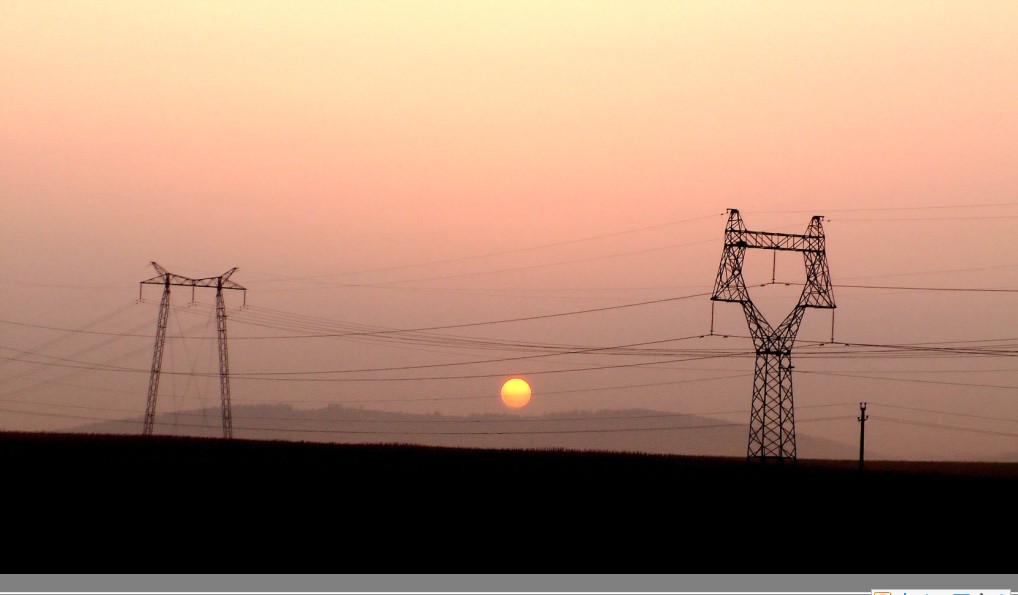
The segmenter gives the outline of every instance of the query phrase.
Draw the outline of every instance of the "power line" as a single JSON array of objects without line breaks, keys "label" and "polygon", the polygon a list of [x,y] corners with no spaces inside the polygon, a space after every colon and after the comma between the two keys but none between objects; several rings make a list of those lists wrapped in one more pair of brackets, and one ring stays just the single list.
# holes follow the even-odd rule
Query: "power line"
[{"label": "power line", "polygon": [[[998,343],[1003,342],[1018,341],[1018,337],[1004,337],[1002,338],[972,339],[962,339],[935,341],[928,341],[905,343],[883,344],[876,344],[860,342],[848,342],[805,340],[804,343],[808,343],[816,346],[831,345],[848,346],[870,346],[904,348],[913,348],[928,347],[942,345],[962,345],[970,343]],[[740,338],[752,338],[745,335],[728,335],[728,336]]]},{"label": "power line", "polygon": [[[745,372],[717,376],[652,383],[647,383],[578,389],[551,391],[541,391],[540,395],[566,395],[580,393],[610,391],[657,386],[675,385],[718,380],[725,380],[740,377],[745,377],[749,374]],[[419,397],[392,399],[353,399],[292,401],[294,402],[309,403],[307,402],[345,404],[405,402],[422,402],[491,399],[490,393],[485,395],[440,397]]]},{"label": "power line", "polygon": [[482,364],[489,363],[537,359],[552,356],[586,354],[657,344],[677,342],[692,339],[702,339],[702,334],[689,336],[604,347],[595,347],[531,355],[487,359],[462,362],[451,362],[402,366],[394,366],[370,368],[289,372],[250,372],[242,375],[249,377],[254,376],[304,375],[317,375],[351,373],[386,371],[396,371]]},{"label": "power line", "polygon": [[[123,337],[153,339],[151,334],[141,334],[130,332],[97,331],[81,329],[74,329],[35,324],[6,320],[0,320],[0,324],[56,331],[65,331],[72,335],[93,335]],[[200,340],[212,338],[213,337],[199,337],[179,335],[168,335],[167,338]],[[172,309],[194,313],[194,310],[173,306]],[[30,350],[26,350],[25,353],[33,354],[37,354],[37,350],[42,348],[41,346]]]},{"label": "power line", "polygon": [[1014,268],[1018,267],[1018,264],[1010,264],[1008,265],[1000,265],[976,267],[969,267],[957,269],[942,269],[930,271],[925,271],[901,273],[894,273],[878,275],[860,275],[842,278],[846,279],[869,279],[876,278],[899,277],[935,275],[945,273],[965,272],[1006,269]]},{"label": "power line", "polygon": [[870,289],[893,290],[920,291],[943,292],[956,292],[1011,293],[1018,293],[1018,289],[1000,288],[973,288],[951,287],[931,287],[909,286],[893,286],[871,285],[835,284],[835,288],[853,288]]},{"label": "power line", "polygon": [[[923,291],[946,292],[977,292],[1018,293],[1018,288],[985,288],[963,287],[940,287],[918,286],[899,286],[877,285],[847,284],[833,284],[833,288],[850,288],[892,290]],[[775,285],[782,286],[802,286],[802,282],[791,282],[773,281],[760,284],[759,287],[763,287]]]},{"label": "power line", "polygon": [[[880,344],[856,342],[846,342],[832,341],[828,342],[810,341],[809,343],[820,346],[825,345],[834,345],[846,347],[863,347],[881,349],[888,349],[917,352],[941,353],[955,355],[994,355],[1011,357],[1018,356],[1018,351],[1010,350],[995,349],[988,347],[935,347],[936,342],[904,344]],[[942,342],[941,345],[955,342]]]},{"label": "power line", "polygon": [[[529,321],[601,312],[683,300],[707,296],[710,292],[699,293],[609,306],[514,318],[445,325],[399,329],[382,329],[378,330],[296,335],[277,335],[234,337],[234,340],[292,339],[313,338],[333,338],[388,335],[443,330]],[[845,288],[888,289],[922,291],[983,292],[1018,293],[1018,289],[974,288],[946,288],[903,286],[838,285],[834,287]],[[150,338],[150,335],[114,332],[95,331],[26,323],[8,320],[0,320],[3,324],[65,332],[75,334],[88,334],[127,337]],[[173,338],[203,339],[206,337],[193,337],[169,336]],[[763,283],[760,287],[776,283]],[[238,318],[238,322],[251,323]]]},{"label": "power line", "polygon": [[[613,296],[569,295],[557,295],[550,292],[574,291],[578,292],[587,291],[598,291],[594,289],[569,289],[539,288],[547,293],[534,293],[533,289],[528,293],[519,293],[519,289],[433,287],[366,284],[317,284],[312,286],[260,289],[259,293],[272,293],[314,291],[329,289],[346,288],[360,288],[390,290],[411,293],[448,293],[464,295],[472,297],[517,298],[540,300],[605,301],[620,301],[628,298]],[[674,286],[654,288],[662,290],[675,288]],[[701,286],[683,286],[687,287],[703,287]]]},{"label": "power line", "polygon": [[[608,311],[677,301],[708,296],[709,292],[701,293],[628,303],[602,307],[504,319],[423,327],[335,333],[326,333],[311,335],[280,335],[268,336],[236,337],[232,340],[315,338],[338,337],[373,336],[466,328],[538,320]],[[0,319],[0,323],[53,330],[64,330],[78,333],[140,337],[151,338],[147,335],[88,331],[82,331],[22,323]]]},{"label": "power line", "polygon": [[[78,370],[55,378],[40,380],[33,384],[19,389],[12,389],[0,394],[0,401],[6,400],[8,396],[15,394],[23,394],[52,384],[58,380],[70,378],[94,371],[107,371],[116,369],[108,365],[121,361],[148,349],[148,347],[141,347],[109,358],[99,364],[66,358],[41,354],[38,355],[53,360],[69,362],[82,365],[61,364],[50,362],[35,361],[25,363],[33,363],[42,366],[72,368]],[[198,329],[205,324],[201,324],[187,328],[185,332]],[[119,368],[123,370],[131,370],[128,368]],[[0,356],[0,360],[7,359]]]},{"label": "power line", "polygon": [[945,429],[970,432],[1018,438],[1018,434],[1012,433],[989,430],[983,430],[943,424],[938,424],[878,416],[873,415],[869,417],[873,419],[908,425],[933,428],[938,429]]},{"label": "power line", "polygon": [[[519,372],[524,375],[536,375],[651,366],[672,363],[734,357],[744,357],[750,355],[749,351],[728,351],[686,350],[672,352],[664,351],[649,355],[653,357],[663,357],[670,353],[683,353],[685,356],[645,362],[588,366],[560,369]],[[444,376],[424,376],[392,378],[286,378],[282,376],[305,375],[316,373],[339,373],[343,371],[316,371],[272,372],[278,377],[269,377],[263,373],[235,374],[236,378],[246,380],[315,382],[372,382],[426,380],[441,380],[501,377],[504,373],[450,375]],[[1001,350],[924,347],[898,345],[832,343],[846,347],[859,346],[885,349],[890,351],[901,350],[925,356],[940,355],[993,355],[1015,357],[1018,352]],[[117,372],[146,372],[140,369],[99,365],[53,356],[43,356],[61,363],[37,361],[29,362],[42,365]],[[824,355],[817,352],[812,357],[835,358],[850,356],[852,352]],[[393,366],[380,371],[396,371],[404,369],[414,369],[419,366]],[[169,374],[190,375],[183,372],[165,372]],[[873,378],[884,380],[904,380],[879,377]],[[996,385],[971,385],[1004,388]],[[916,382],[943,383],[938,381],[917,381]],[[882,354],[888,351],[876,351],[872,354]],[[809,372],[804,373],[824,374],[824,372]],[[463,362],[459,364],[478,362]]]},{"label": "power line", "polygon": [[798,373],[828,376],[869,379],[876,380],[926,384],[982,388],[1005,389],[1011,390],[1018,389],[1018,386],[1012,385],[1003,385],[957,382],[915,379],[895,378],[846,373],[799,370]]},{"label": "power line", "polygon": [[[85,332],[89,329],[118,315],[131,307],[134,303],[133,301],[117,308],[75,329],[52,329],[55,330],[63,330],[65,334],[43,342],[26,350],[20,351],[18,355],[11,359],[0,363],[0,367],[12,361],[18,361],[23,355],[32,355],[36,354],[40,351],[78,334]],[[20,326],[34,326],[36,325],[20,324]]]},{"label": "power line", "polygon": [[694,241],[624,252],[547,263],[504,268],[491,270],[452,274],[410,279],[383,282],[372,285],[376,287],[384,287],[401,283],[409,283],[488,275],[526,270],[531,270],[578,263],[591,262],[632,255],[649,253],[714,242],[714,238]]},{"label": "power line", "polygon": [[475,255],[465,256],[411,264],[380,267],[350,271],[339,273],[301,277],[278,278],[269,280],[268,282],[300,281],[375,272],[381,272],[413,268],[471,260],[537,250],[546,248],[585,242],[593,240],[626,235],[714,218],[720,216],[724,216],[724,213],[702,216],[632,229],[569,240],[554,242],[528,247],[497,251]]},{"label": "power line", "polygon": [[999,215],[995,216],[964,216],[942,217],[919,217],[915,218],[905,217],[892,217],[873,219],[875,218],[865,218],[829,219],[830,222],[887,222],[892,221],[896,222],[905,221],[942,221],[965,220],[990,220],[1013,219],[1018,218],[1018,215]]},{"label": "power line", "polygon": [[969,414],[915,407],[911,407],[870,401],[873,404],[891,408],[931,413],[971,418],[1005,422],[1011,422],[1018,423],[1018,419],[1012,418],[1005,418],[990,416]]},{"label": "power line", "polygon": [[[85,354],[107,346],[124,338],[124,336],[118,335],[110,336],[87,347],[78,350],[68,355],[67,358],[75,358]],[[33,375],[41,369],[39,367],[6,377],[3,381],[7,382]],[[30,363],[30,360],[24,359],[25,351],[23,351],[17,356],[14,357],[15,361],[20,361],[24,363]],[[40,357],[51,357],[41,353],[32,351],[32,355]],[[137,325],[128,331],[135,331],[146,325]],[[5,362],[10,361],[5,358]],[[68,361],[77,361],[68,359]]]},{"label": "power line", "polygon": [[419,343],[434,345],[504,350],[557,351],[587,348],[582,345],[541,343],[526,341],[512,341],[487,339],[479,337],[430,332],[413,329],[396,329],[318,319],[276,311],[270,311],[267,316],[256,313],[253,321],[240,317],[236,321],[252,325],[306,333],[301,335],[286,335],[287,338],[313,338],[330,337],[353,338],[377,338],[387,342],[395,341]]},{"label": "power line", "polygon": [[1018,368],[1001,368],[981,369],[977,368],[957,369],[932,369],[934,370],[913,368],[907,369],[884,369],[877,368],[873,369],[854,369],[849,371],[855,373],[872,373],[895,374],[961,374],[984,373],[997,373],[1018,372]]},{"label": "power line", "polygon": [[30,287],[36,287],[85,290],[97,291],[122,292],[126,289],[131,287],[131,285],[113,286],[106,285],[102,286],[81,285],[59,284],[25,281],[7,278],[9,279],[0,279],[0,285],[12,285]]},{"label": "power line", "polygon": [[[287,378],[240,374],[233,374],[232,377],[241,380],[277,382],[381,382],[435,380],[451,380],[504,377],[505,373],[500,373],[451,375],[443,376],[356,378]],[[563,373],[650,366],[658,364],[683,362],[732,356],[724,353],[645,362],[592,366],[573,368],[518,372],[519,375],[530,376]],[[34,362],[40,364],[68,368],[125,373],[148,373],[147,370],[135,368],[104,366],[89,364]],[[163,374],[209,376],[209,373],[194,374],[183,372],[165,372]],[[277,374],[283,376],[303,373],[299,372],[290,373],[282,372]],[[47,356],[57,360],[67,359]]]},{"label": "power line", "polygon": [[[367,273],[392,271],[459,262],[536,250],[631,234],[714,218],[726,213],[708,215],[633,229],[526,247],[403,265],[396,265],[310,276],[272,278],[265,281],[271,283],[294,281],[305,281]],[[635,251],[546,264],[453,275],[412,280],[395,281],[386,283],[401,283],[467,276],[491,274],[581,262],[632,254],[638,254],[645,251]],[[886,208],[824,209],[825,212],[876,212],[985,207],[1018,206],[1018,203],[988,203],[977,205],[934,206]],[[811,212],[804,210],[772,210],[768,211],[753,211],[757,213],[794,213]],[[384,284],[340,284],[337,286],[350,286],[383,288],[388,285]],[[690,244],[680,244],[645,250],[650,251],[660,250]],[[851,221],[854,219],[839,219],[839,221]],[[981,218],[1007,218],[1008,216]],[[873,219],[875,220],[891,220],[895,219]]]},{"label": "power line", "polygon": [[[726,357],[747,357],[751,352],[743,350],[720,350],[697,348],[640,350],[630,346],[588,347],[559,346],[519,343],[506,343],[496,345],[503,349],[519,347],[528,349],[547,350],[545,354],[437,364],[429,364],[417,366],[393,366],[382,368],[367,368],[361,369],[256,373],[243,374],[239,376],[331,374],[370,371],[391,371],[518,360],[585,352],[597,352],[631,356],[658,357],[685,356],[681,358],[642,363],[605,366],[588,366],[559,371],[573,371],[642,365],[654,365]],[[845,348],[849,351],[831,351],[823,349],[804,352],[803,357],[826,359],[841,359],[866,355],[888,357],[902,351],[912,357],[954,356],[966,355],[1018,357],[1018,351],[993,347],[934,347],[937,343],[891,344],[806,342],[816,346],[831,345]],[[53,361],[30,360],[25,363],[113,371],[138,371],[131,368],[105,366],[68,358],[41,355]],[[686,337],[674,338],[644,343],[657,343],[697,338],[704,339],[711,335],[692,335]],[[717,338],[750,338],[742,335],[722,335]],[[421,379],[440,379],[453,377],[426,377]],[[860,347],[870,348],[870,351],[859,351]],[[546,370],[532,373],[547,373],[556,372]],[[942,344],[958,342],[938,342]]]},{"label": "power line", "polygon": [[[238,374],[234,377],[244,380],[251,380],[283,382],[380,382],[438,380],[454,380],[505,377],[504,372],[481,374],[467,374],[440,376],[395,377],[368,378],[302,378],[272,377]],[[549,370],[536,370],[517,372],[520,376],[534,376],[565,373],[598,371],[616,369],[654,366],[654,365],[730,357],[728,353],[695,356],[645,362],[601,365],[572,368],[564,368]],[[285,376],[289,373],[280,373],[280,376]]]},{"label": "power line", "polygon": [[753,213],[770,214],[804,213],[825,212],[871,212],[904,211],[956,209],[1002,207],[1018,207],[1018,202],[1002,202],[1000,203],[966,204],[956,205],[930,205],[899,207],[873,207],[851,208],[818,209],[812,210],[781,210],[749,211]]}]

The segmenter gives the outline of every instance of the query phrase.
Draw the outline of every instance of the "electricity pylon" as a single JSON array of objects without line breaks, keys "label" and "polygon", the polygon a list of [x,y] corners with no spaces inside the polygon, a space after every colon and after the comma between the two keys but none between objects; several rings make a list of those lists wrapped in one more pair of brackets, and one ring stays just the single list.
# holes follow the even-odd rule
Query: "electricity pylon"
[{"label": "electricity pylon", "polygon": [[217,277],[194,279],[170,273],[155,262],[150,262],[159,274],[152,278],[140,282],[139,297],[144,284],[160,285],[164,286],[157,321],[156,334],[143,430],[143,435],[151,435],[153,430],[161,368],[166,337],[167,322],[169,313],[170,286],[183,286],[192,288],[192,297],[196,287],[216,287],[216,308],[222,419],[223,433],[224,438],[232,438],[232,417],[230,397],[230,386],[225,301],[223,295],[223,289],[243,291],[246,305],[246,288],[230,280],[230,276],[237,271],[236,267]]},{"label": "electricity pylon", "polygon": [[[791,352],[806,308],[835,308],[825,249],[825,239],[820,216],[813,216],[804,235],[748,231],[737,209],[729,209],[729,219],[726,227],[723,254],[711,300],[738,303],[742,306],[753,341],[756,354],[748,449],[748,458],[784,460],[796,458]],[[751,300],[742,273],[747,248],[801,252],[805,256],[806,280],[797,304],[776,329],[772,327]],[[713,333],[713,303],[711,329]]]}]

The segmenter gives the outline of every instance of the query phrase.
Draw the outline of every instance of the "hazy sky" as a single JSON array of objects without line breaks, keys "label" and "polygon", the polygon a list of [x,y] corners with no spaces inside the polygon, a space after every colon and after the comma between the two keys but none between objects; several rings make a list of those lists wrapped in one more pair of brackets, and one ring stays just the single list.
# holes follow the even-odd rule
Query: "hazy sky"
[{"label": "hazy sky", "polygon": [[[4,0],[0,10],[0,320],[0,428],[53,429],[143,413],[159,290],[149,287],[139,305],[136,283],[154,275],[152,259],[178,274],[202,278],[240,267],[233,279],[249,288],[248,309],[230,313],[234,403],[287,402],[308,407],[354,401],[365,408],[462,414],[505,412],[497,388],[511,374],[636,363],[752,348],[746,338],[706,338],[659,344],[669,355],[561,354],[563,348],[606,347],[701,335],[709,329],[710,303],[705,297],[593,313],[440,331],[450,337],[276,339],[255,337],[454,325],[614,306],[710,291],[720,258],[726,207],[741,209],[751,229],[802,233],[812,214],[824,214],[834,284],[1018,288],[1014,233],[1018,209],[1018,2],[546,2],[297,2],[49,2]],[[876,449],[912,457],[970,457],[1018,451],[1018,365],[1011,363],[1018,338],[1017,294],[837,289],[836,339],[852,343],[894,344],[977,340],[1008,353],[929,358],[929,353],[862,358],[828,345],[794,361],[799,431],[854,442],[858,400],[871,401],[870,413],[914,423],[974,428],[980,433],[875,420],[866,439]],[[529,374],[535,397],[517,416],[567,410],[642,407],[748,420],[753,358],[732,357],[587,371]],[[169,339],[159,411],[218,405],[213,340]],[[215,336],[206,292],[188,309],[189,291],[175,290],[170,335]],[[752,292],[774,323],[795,303],[796,287],[769,287]],[[747,334],[738,306],[718,304],[715,327],[723,334]],[[800,339],[830,339],[830,312],[808,311]],[[480,364],[322,375],[309,372],[442,364],[525,356],[543,357]],[[802,281],[802,258],[784,253],[777,260],[778,280]],[[750,253],[747,280],[769,281],[772,255]],[[73,338],[27,324],[76,329],[112,314]],[[1011,419],[952,416],[902,407]],[[299,373],[256,380],[245,373]],[[128,371],[81,369],[98,365],[120,365]]]}]

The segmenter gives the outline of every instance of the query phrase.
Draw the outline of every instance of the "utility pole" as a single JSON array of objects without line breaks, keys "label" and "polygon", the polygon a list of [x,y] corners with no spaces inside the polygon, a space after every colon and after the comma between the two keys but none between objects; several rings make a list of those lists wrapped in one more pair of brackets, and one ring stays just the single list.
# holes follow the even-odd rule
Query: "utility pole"
[{"label": "utility pole", "polygon": [[859,470],[861,473],[864,469],[864,434],[865,422],[868,418],[865,412],[866,410],[866,402],[860,402],[860,416],[857,418],[860,423],[860,435],[859,458]]},{"label": "utility pole", "polygon": [[[825,249],[825,239],[821,216],[813,216],[804,235],[747,230],[738,210],[730,208],[722,257],[712,296],[711,330],[713,334],[714,302],[718,301],[738,303],[742,306],[754,345],[756,357],[748,450],[748,458],[779,461],[796,458],[794,414],[792,394],[792,369],[791,352],[806,308],[835,309],[835,305]],[[806,268],[806,281],[796,306],[776,328],[771,326],[750,298],[743,275],[746,250],[751,248],[778,251],[795,251],[803,254]],[[776,267],[775,263],[772,267],[772,280]]]},{"label": "utility pole", "polygon": [[219,369],[221,392],[221,403],[223,434],[224,438],[232,438],[232,417],[226,323],[226,311],[223,289],[243,291],[246,306],[246,288],[230,280],[231,275],[236,272],[237,268],[232,268],[221,276],[197,279],[189,278],[171,273],[156,263],[150,262],[159,275],[140,282],[139,298],[144,284],[160,285],[164,287],[157,320],[157,327],[143,429],[143,435],[151,435],[153,431],[160,375],[166,336],[167,323],[169,312],[170,286],[192,287],[192,294],[197,287],[216,287],[216,310],[219,353]]}]

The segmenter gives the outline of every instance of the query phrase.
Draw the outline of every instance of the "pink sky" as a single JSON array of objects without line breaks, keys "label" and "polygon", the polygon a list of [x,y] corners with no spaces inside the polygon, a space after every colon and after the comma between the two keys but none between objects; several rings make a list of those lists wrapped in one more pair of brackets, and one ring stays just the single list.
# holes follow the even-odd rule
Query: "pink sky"
[{"label": "pink sky", "polygon": [[[75,328],[131,300],[152,259],[181,274],[207,277],[237,265],[252,304],[353,322],[403,327],[497,319],[639,301],[708,290],[716,273],[726,207],[740,208],[751,228],[802,232],[812,214],[825,214],[834,283],[1018,287],[1013,226],[1018,213],[1018,4],[1011,2],[323,2],[174,2],[0,2],[0,305],[5,320]],[[898,342],[1018,337],[1013,297],[845,291],[837,295],[844,340]],[[574,344],[621,344],[706,331],[708,302],[622,311],[610,317],[480,329],[480,336]],[[705,411],[750,405],[746,381],[691,387],[680,397],[666,390],[541,400],[541,389],[651,381],[671,371],[542,379],[528,412],[631,406]],[[853,402],[882,391],[886,401],[1018,418],[1018,401],[997,391],[809,378],[796,376],[796,402]],[[316,356],[291,362],[274,347],[236,347],[234,368],[336,368],[471,359],[479,355],[360,350],[344,343],[303,347]],[[407,411],[498,412],[497,380],[419,387],[418,391],[491,392],[491,402],[406,404]],[[125,390],[119,397],[82,395],[86,404],[143,409],[145,376],[89,381]],[[600,239],[418,267],[344,275],[353,271],[469,257],[689,220],[696,221]],[[0,356],[36,345],[53,334],[4,327]],[[1015,441],[964,434],[958,453],[1018,451]],[[9,413],[0,427],[54,427],[78,422]],[[779,317],[791,302],[788,290],[773,289],[760,303]],[[823,338],[828,313],[810,311],[802,337]],[[1006,361],[929,362],[944,369],[1007,368]],[[742,315],[735,306],[718,308],[724,328],[744,334]],[[133,307],[132,323],[154,325],[155,306],[149,303]],[[980,373],[980,382],[1018,385],[1018,373]],[[48,387],[24,397],[60,403],[65,389]],[[848,212],[843,210],[1003,204],[1011,206]],[[906,454],[920,456],[930,447],[919,429]],[[392,385],[357,386],[358,395],[390,395]],[[919,366],[906,360],[855,364],[858,368]],[[801,276],[798,259],[779,260],[779,271]],[[258,394],[287,402],[293,394],[274,387]],[[755,260],[759,280],[769,276],[769,254]],[[847,366],[845,362],[803,361],[802,369]],[[750,370],[751,360],[733,360],[723,367]],[[338,394],[316,387],[312,399],[328,400]],[[494,272],[602,256],[599,260]],[[394,283],[402,289],[341,286]],[[254,390],[238,382],[237,401]],[[129,361],[144,369],[148,354]]]}]

